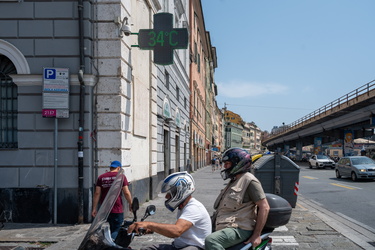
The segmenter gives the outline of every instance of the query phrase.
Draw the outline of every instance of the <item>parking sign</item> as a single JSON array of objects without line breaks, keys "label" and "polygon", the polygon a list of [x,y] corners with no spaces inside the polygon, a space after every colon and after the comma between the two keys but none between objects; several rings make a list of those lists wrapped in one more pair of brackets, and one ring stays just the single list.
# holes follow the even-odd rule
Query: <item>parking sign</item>
[{"label": "parking sign", "polygon": [[42,113],[43,117],[69,118],[69,68],[43,68],[43,108]]},{"label": "parking sign", "polygon": [[48,68],[44,68],[44,78],[47,79],[56,79],[56,69]]}]

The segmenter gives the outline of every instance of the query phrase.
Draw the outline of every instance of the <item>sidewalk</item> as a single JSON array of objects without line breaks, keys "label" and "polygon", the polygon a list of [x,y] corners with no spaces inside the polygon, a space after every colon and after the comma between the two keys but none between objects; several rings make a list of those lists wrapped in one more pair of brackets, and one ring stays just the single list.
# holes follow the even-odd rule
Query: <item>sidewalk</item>
[{"label": "sidewalk", "polygon": [[[317,210],[313,207],[309,201],[299,195],[296,206],[292,212],[292,216],[288,224],[275,230],[271,235],[273,242],[273,249],[375,249],[369,244],[364,243],[359,246],[338,231],[340,230],[329,225],[329,220],[322,219]],[[39,249],[58,250],[62,249],[67,250],[72,250],[77,249],[90,225],[89,224],[79,225],[67,225],[31,224],[6,223],[4,228],[0,232],[0,250],[22,249],[35,250]],[[222,180],[218,170],[212,173],[211,166],[200,169],[192,174],[196,183],[196,191],[192,196],[203,203],[210,214],[213,212],[213,204],[219,192],[225,185],[226,181]],[[159,197],[143,204],[137,214],[138,218],[142,217],[147,206],[151,204],[156,205],[156,211],[155,215],[149,217],[145,220],[167,223],[174,223],[176,220],[176,212],[172,213],[164,207],[164,196],[160,195]],[[152,244],[165,243],[171,242],[171,239],[165,237],[157,234],[152,234],[135,238],[131,245],[132,249],[138,249],[143,246],[148,246]]]}]

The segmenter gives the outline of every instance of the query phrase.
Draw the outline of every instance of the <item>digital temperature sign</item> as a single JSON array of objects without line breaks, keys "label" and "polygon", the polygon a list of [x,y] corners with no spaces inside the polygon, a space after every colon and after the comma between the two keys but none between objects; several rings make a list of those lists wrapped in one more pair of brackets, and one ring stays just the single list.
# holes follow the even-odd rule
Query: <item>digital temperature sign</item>
[{"label": "digital temperature sign", "polygon": [[154,29],[140,29],[138,36],[138,45],[140,49],[149,50],[154,50],[154,63],[164,65],[173,64],[173,49],[186,49],[188,45],[188,32],[187,28],[173,28],[173,15],[170,13],[159,13],[154,15]]}]

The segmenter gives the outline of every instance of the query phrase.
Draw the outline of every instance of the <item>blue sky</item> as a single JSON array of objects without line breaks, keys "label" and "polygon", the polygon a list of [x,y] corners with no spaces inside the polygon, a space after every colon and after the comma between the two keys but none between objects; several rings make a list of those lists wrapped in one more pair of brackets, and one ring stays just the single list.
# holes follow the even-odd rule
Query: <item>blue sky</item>
[{"label": "blue sky", "polygon": [[375,0],[202,0],[206,30],[210,32],[212,46],[217,48],[218,67],[215,71],[215,81],[218,86],[217,104],[222,109],[225,104],[228,109],[238,114],[247,122],[254,121],[260,129],[270,131],[274,125],[289,124],[367,83],[375,79]]}]

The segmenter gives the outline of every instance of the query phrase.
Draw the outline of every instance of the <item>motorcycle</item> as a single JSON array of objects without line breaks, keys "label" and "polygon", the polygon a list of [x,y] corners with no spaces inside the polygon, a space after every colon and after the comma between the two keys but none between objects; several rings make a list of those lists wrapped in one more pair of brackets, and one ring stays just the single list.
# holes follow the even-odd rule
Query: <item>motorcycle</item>
[{"label": "motorcycle", "polygon": [[[270,236],[274,229],[278,227],[286,225],[289,221],[292,212],[292,208],[288,201],[283,198],[279,196],[274,194],[266,193],[266,197],[270,207],[270,209],[266,223],[264,228],[261,233],[261,243],[254,250],[272,250],[272,239]],[[240,243],[227,249],[228,250],[243,250],[252,249],[252,244]]]},{"label": "motorcycle", "polygon": [[[129,221],[125,220],[115,240],[112,239],[109,224],[107,221],[108,216],[118,196],[121,192],[123,179],[124,177],[122,168],[117,175],[110,189],[89,229],[79,247],[78,250],[104,250],[125,249],[130,250],[129,246],[135,236],[141,236],[146,232],[141,230],[139,234],[134,232],[129,234],[127,232],[128,227],[132,224],[137,221],[137,212],[139,209],[139,200],[134,196],[131,209],[133,214],[133,220]],[[146,209],[144,216],[141,219],[141,221],[145,220],[147,217],[154,214],[156,210],[155,205],[149,205]]]},{"label": "motorcycle", "polygon": [[[263,230],[260,237],[261,239],[261,243],[253,250],[271,250],[272,248],[272,239],[270,236],[273,231],[274,230],[269,228]],[[252,249],[252,245],[251,243],[247,244],[243,243],[241,243],[226,249],[229,250],[245,250]]]}]

